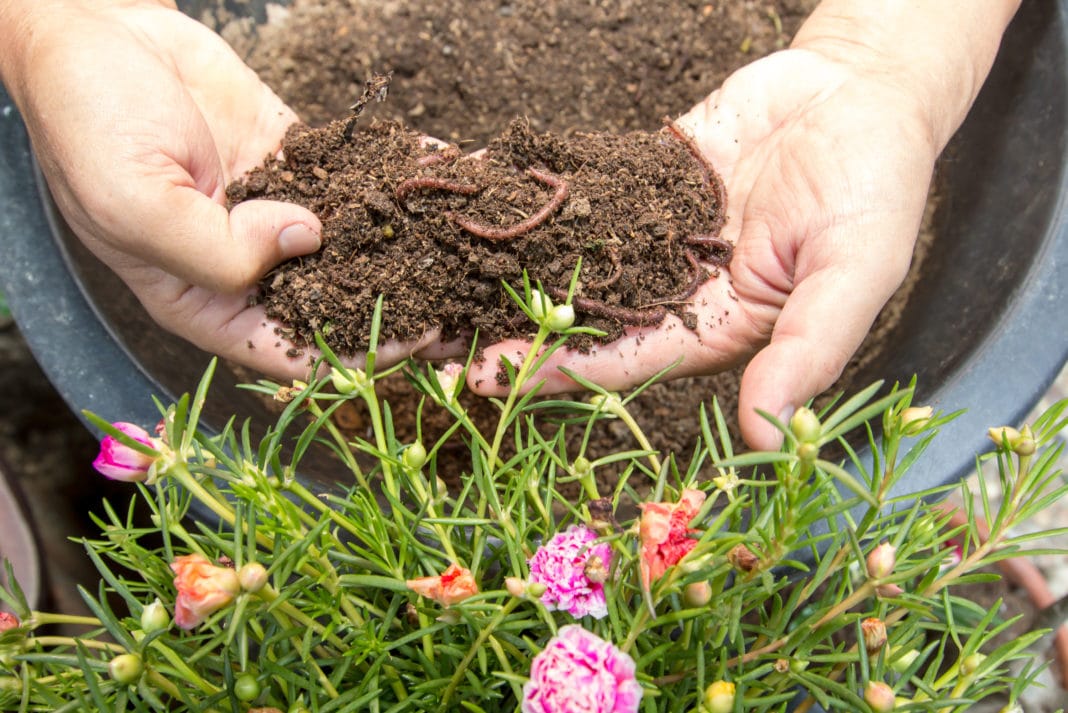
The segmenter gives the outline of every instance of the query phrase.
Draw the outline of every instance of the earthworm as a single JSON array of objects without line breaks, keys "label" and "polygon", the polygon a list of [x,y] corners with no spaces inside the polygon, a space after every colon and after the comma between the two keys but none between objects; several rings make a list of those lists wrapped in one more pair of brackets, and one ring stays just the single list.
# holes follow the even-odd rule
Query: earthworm
[{"label": "earthworm", "polygon": [[[571,303],[578,309],[586,313],[614,320],[624,324],[638,326],[648,326],[658,324],[663,321],[666,316],[666,310],[662,307],[658,307],[642,309],[634,309],[611,305],[598,300],[574,296]],[[567,299],[567,291],[553,287],[548,287],[547,292],[555,299],[562,301]]]},{"label": "earthworm", "polygon": [[416,161],[417,165],[424,168],[444,162],[450,163],[459,157],[459,150],[454,146],[449,146],[420,157]]},{"label": "earthworm", "polygon": [[622,266],[617,251],[610,248],[608,254],[613,266],[613,271],[603,280],[598,282],[588,283],[586,286],[587,289],[602,289],[610,286],[616,282],[622,276]]},{"label": "earthworm", "polygon": [[701,234],[688,237],[682,241],[686,244],[701,247],[710,248],[712,251],[711,255],[705,257],[706,261],[711,263],[720,267],[727,267],[731,261],[733,250],[733,246],[730,242],[710,234]]},{"label": "earthworm", "polygon": [[528,174],[537,180],[556,189],[554,195],[542,208],[525,220],[507,228],[499,228],[484,225],[451,212],[445,213],[446,217],[471,234],[496,242],[513,239],[534,229],[543,222],[565,202],[569,194],[569,188],[567,182],[561,177],[531,167],[526,170]]},{"label": "earthworm", "polygon": [[693,270],[693,276],[690,282],[684,290],[670,300],[673,302],[683,302],[693,295],[708,278],[708,274],[700,264],[692,250],[686,249],[685,255]]},{"label": "earthworm", "polygon": [[431,176],[408,178],[395,188],[395,194],[397,201],[403,205],[409,194],[416,190],[423,189],[435,189],[469,195],[479,192],[482,188],[475,185],[458,183],[444,178]]},{"label": "earthworm", "polygon": [[705,186],[711,191],[716,202],[717,210],[715,223],[709,234],[715,235],[719,233],[725,221],[726,205],[726,193],[721,180],[711,164],[702,153],[692,137],[685,133],[671,117],[665,116],[663,120],[665,124],[665,128],[683,144],[698,163],[701,169]]}]

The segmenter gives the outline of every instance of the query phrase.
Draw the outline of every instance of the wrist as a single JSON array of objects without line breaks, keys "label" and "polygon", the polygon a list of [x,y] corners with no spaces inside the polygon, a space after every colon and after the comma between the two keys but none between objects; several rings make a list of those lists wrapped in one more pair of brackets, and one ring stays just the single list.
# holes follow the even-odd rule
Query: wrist
[{"label": "wrist", "polygon": [[991,68],[1004,31],[1019,5],[1021,0],[923,0],[905,3],[898,0],[824,0],[799,31],[792,46],[815,52],[828,59],[847,66],[856,75],[880,81],[895,88],[905,100],[912,103],[926,127],[936,151],[941,151],[967,114]]}]

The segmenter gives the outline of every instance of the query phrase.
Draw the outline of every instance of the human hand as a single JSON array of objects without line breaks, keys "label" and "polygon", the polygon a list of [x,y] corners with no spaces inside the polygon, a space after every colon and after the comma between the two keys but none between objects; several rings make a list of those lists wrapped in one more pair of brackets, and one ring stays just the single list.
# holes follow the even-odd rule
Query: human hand
[{"label": "human hand", "polygon": [[[994,36],[969,47],[959,65],[967,81],[953,82],[933,73],[930,81],[916,79],[939,63],[926,36],[884,33],[907,56],[916,40],[924,60],[919,69],[862,46],[859,33],[833,32],[858,5],[845,1],[824,3],[822,15],[805,26],[793,48],[757,61],[733,74],[719,90],[677,121],[721,175],[727,190],[727,222],[721,236],[736,245],[728,276],[710,280],[694,295],[690,309],[698,315],[696,331],[687,330],[675,316],[654,327],[628,327],[623,337],[588,354],[558,350],[530,383],[545,378],[545,392],[569,390],[575,384],[558,369],[563,366],[611,390],[634,386],[679,360],[672,377],[710,373],[737,365],[753,355],[744,373],[739,396],[739,421],[744,438],[753,449],[777,449],[782,435],[755,411],[760,409],[787,421],[792,411],[835,381],[908,269],[936,158],[963,117],[988,70],[1000,33],[1014,8],[1013,1],[1000,0],[998,21],[976,14],[991,8],[938,7],[961,21],[960,32],[969,18]],[[485,361],[469,370],[470,388],[486,395],[500,390],[493,376],[502,357],[515,361],[525,350],[524,342],[508,341],[485,349]],[[901,16],[899,25],[912,25],[918,18]]]},{"label": "human hand", "polygon": [[[321,223],[310,211],[296,205],[270,201],[248,201],[226,210],[225,185],[279,150],[284,130],[298,118],[217,35],[164,2],[40,2],[32,0],[0,7],[0,30],[7,55],[0,63],[4,82],[19,106],[43,172],[58,207],[75,234],[128,285],[157,323],[204,349],[277,376],[305,377],[308,359],[286,357],[289,344],[279,339],[261,307],[249,307],[249,298],[259,277],[282,260],[317,250]],[[384,344],[379,352],[380,363],[394,361],[432,342],[436,335],[428,334],[419,344]]]}]

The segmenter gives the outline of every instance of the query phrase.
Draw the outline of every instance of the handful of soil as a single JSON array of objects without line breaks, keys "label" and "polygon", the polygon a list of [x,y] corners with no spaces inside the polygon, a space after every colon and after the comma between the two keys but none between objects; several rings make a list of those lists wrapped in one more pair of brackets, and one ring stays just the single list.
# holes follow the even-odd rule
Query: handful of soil
[{"label": "handful of soil", "polygon": [[[344,355],[367,349],[375,300],[384,294],[383,339],[413,340],[437,326],[445,339],[477,333],[488,341],[531,335],[533,328],[502,287],[502,281],[518,288],[524,269],[556,302],[562,301],[577,263],[582,262],[574,303],[580,324],[605,331],[605,342],[618,337],[625,326],[657,324],[671,310],[693,326],[687,302],[701,284],[729,262],[731,246],[717,237],[724,221],[725,199],[722,182],[688,137],[669,120],[663,131],[622,134],[582,133],[565,138],[532,132],[526,122],[518,118],[476,159],[462,157],[456,146],[430,146],[418,133],[397,122],[376,120],[354,132],[351,121],[338,120],[320,129],[297,124],[289,129],[283,143],[284,160],[271,159],[228,187],[230,204],[261,197],[305,205],[323,221],[323,247],[318,253],[284,262],[262,279],[259,299],[269,315],[286,325],[283,335],[300,346],[320,331],[332,349]],[[583,336],[568,346],[585,349],[593,342]]]}]

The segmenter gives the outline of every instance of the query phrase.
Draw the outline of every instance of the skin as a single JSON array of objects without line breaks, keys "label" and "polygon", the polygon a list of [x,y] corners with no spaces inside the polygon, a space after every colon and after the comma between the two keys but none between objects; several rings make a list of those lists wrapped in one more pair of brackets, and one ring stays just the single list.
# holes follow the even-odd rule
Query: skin
[{"label": "skin", "polygon": [[[682,357],[676,376],[714,372],[748,361],[740,394],[740,422],[745,440],[754,448],[776,448],[782,437],[755,410],[786,417],[836,379],[908,269],[935,161],[971,106],[1019,0],[824,0],[789,48],[743,68],[678,121],[722,175],[728,192],[728,222],[722,235],[736,244],[729,278],[710,281],[693,297],[700,328],[692,334],[671,317],[655,328],[631,328],[623,338],[588,355],[559,352],[542,369],[546,392],[575,386],[556,368],[563,365],[611,389],[627,389]],[[287,358],[261,308],[246,304],[256,279],[281,260],[318,249],[321,223],[303,207],[253,200],[226,211],[224,189],[228,182],[279,150],[281,136],[296,117],[216,35],[175,10],[172,3],[126,0],[0,0],[0,76],[21,112],[57,205],[79,238],[127,283],[159,324],[203,348],[277,377],[305,377],[307,360]],[[527,345],[507,341],[490,347],[468,375],[471,388],[482,394],[498,393],[494,378],[500,357],[518,361]],[[379,353],[380,364],[413,355],[430,358],[454,354],[461,345],[444,345],[430,332],[419,343],[385,345]]]}]

